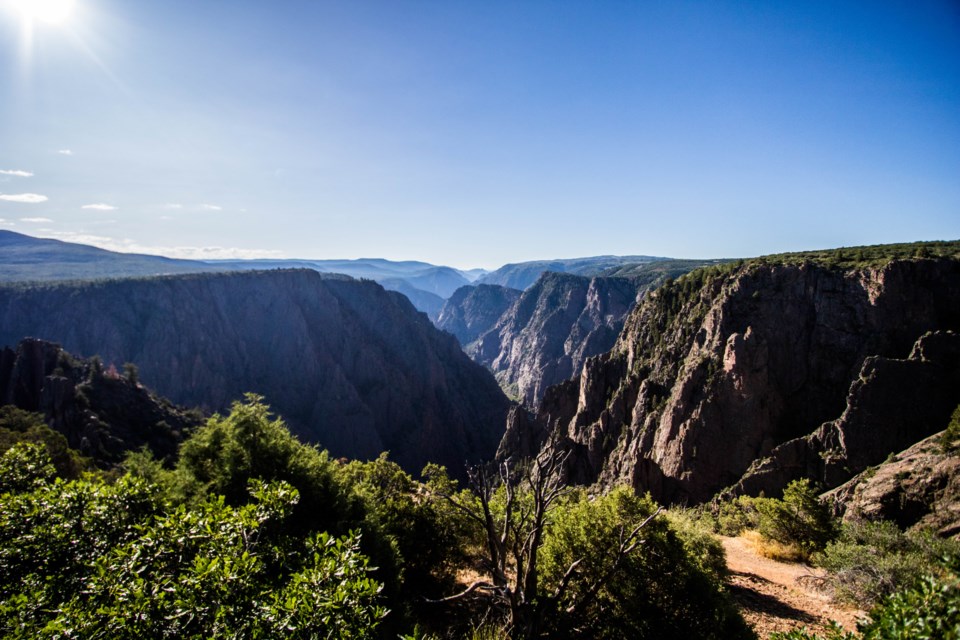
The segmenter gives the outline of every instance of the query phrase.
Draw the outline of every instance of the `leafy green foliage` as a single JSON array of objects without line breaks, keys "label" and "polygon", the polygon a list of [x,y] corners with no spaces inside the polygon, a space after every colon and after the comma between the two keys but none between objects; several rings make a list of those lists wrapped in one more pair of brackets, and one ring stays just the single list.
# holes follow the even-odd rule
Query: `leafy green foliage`
[{"label": "leafy green foliage", "polygon": [[[144,480],[127,475],[112,485],[98,478],[66,482],[52,477],[52,468],[41,447],[21,443],[4,454],[0,482],[21,489],[0,495],[0,635],[7,638],[127,638],[132,637],[223,638],[325,637],[372,638],[386,612],[379,603],[381,586],[371,578],[367,559],[360,553],[357,533],[339,539],[326,533],[292,537],[287,526],[300,497],[290,484],[251,481],[252,501],[236,508],[217,495],[163,513],[155,489]],[[15,471],[18,461],[40,472]]]},{"label": "leafy green foliage", "polygon": [[758,502],[765,499],[742,495],[729,500],[721,502],[716,506],[714,516],[714,527],[716,532],[728,536],[736,536],[748,530],[756,529],[760,522],[760,512],[758,508]]},{"label": "leafy green foliage", "polygon": [[858,633],[846,632],[836,626],[825,636],[816,635],[805,629],[784,633],[773,633],[770,640],[957,640],[960,636],[960,586],[955,575],[947,579],[925,576],[910,587],[891,594],[871,610],[868,620],[858,625]]},{"label": "leafy green foliage", "polygon": [[[0,458],[0,483],[6,488],[0,498],[0,574],[5,578],[0,584],[0,629],[4,637],[14,637],[14,629],[21,629],[24,638],[41,628],[52,611],[83,588],[94,562],[114,547],[125,543],[135,535],[134,528],[156,510],[153,490],[140,480],[124,478],[112,486],[99,481],[78,480],[67,482],[54,478],[53,468],[41,446],[19,443]],[[30,477],[30,482],[21,482],[23,477]]]},{"label": "leafy green foliage", "polygon": [[90,461],[68,446],[66,438],[46,425],[41,414],[24,411],[11,405],[0,407],[0,453],[5,452],[19,442],[43,444],[59,476],[68,479],[78,478],[82,471],[91,468]]},{"label": "leafy green foliage", "polygon": [[923,574],[943,575],[942,558],[950,556],[960,557],[960,542],[940,538],[928,532],[902,532],[894,523],[861,521],[843,524],[839,537],[814,558],[817,564],[828,571],[828,585],[838,599],[863,607],[870,607],[903,586],[915,583]]},{"label": "leafy green foliage", "polygon": [[755,501],[760,514],[758,530],[764,537],[783,544],[794,545],[799,548],[804,556],[809,557],[815,552],[823,549],[836,534],[836,526],[828,507],[819,500],[818,493],[807,478],[790,482],[784,492],[782,499],[763,499]]},{"label": "leafy green foliage", "polygon": [[[340,476],[362,500],[365,506],[367,524],[387,539],[398,555],[405,592],[436,596],[452,583],[456,569],[466,561],[465,549],[476,536],[476,529],[464,515],[454,509],[445,501],[432,498],[433,494],[414,480],[385,454],[370,462],[353,461],[340,468]],[[443,467],[432,465],[425,470],[435,484],[450,482]]]},{"label": "leafy green foliage", "polygon": [[180,498],[201,498],[209,494],[223,495],[229,505],[242,505],[249,500],[248,486],[251,479],[286,481],[295,487],[300,495],[300,500],[287,525],[302,531],[328,531],[343,533],[363,520],[362,506],[351,497],[349,488],[337,477],[337,463],[331,461],[326,452],[302,443],[290,433],[282,419],[274,418],[260,396],[248,394],[245,402],[235,402],[227,416],[214,415],[182,445],[176,471],[168,483],[173,495]]},{"label": "leafy green foliage", "polygon": [[950,453],[960,449],[960,404],[954,411],[948,424],[940,439],[941,448],[944,453]]},{"label": "leafy green foliage", "polygon": [[[654,513],[656,507],[650,498],[637,497],[630,489],[620,488],[605,496],[590,499],[583,493],[574,494],[568,503],[558,508],[542,549],[542,579],[548,593],[562,583],[569,568],[578,559],[569,588],[551,619],[553,629],[551,637],[592,638],[751,638],[752,634],[727,597],[714,568],[717,562],[694,556],[691,552],[704,544],[690,536],[684,541],[663,517],[651,520],[642,531],[641,542],[615,566],[613,550],[617,548],[624,529],[629,530]],[[583,608],[571,608],[583,591],[596,588],[596,596]],[[717,553],[712,548],[707,555]]]}]

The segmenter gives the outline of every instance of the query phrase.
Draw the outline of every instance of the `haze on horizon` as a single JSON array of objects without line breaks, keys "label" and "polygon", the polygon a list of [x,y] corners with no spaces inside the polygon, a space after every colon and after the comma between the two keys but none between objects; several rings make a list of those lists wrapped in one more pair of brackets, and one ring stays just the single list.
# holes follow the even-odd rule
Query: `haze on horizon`
[{"label": "haze on horizon", "polygon": [[0,228],[121,250],[194,258],[263,257],[415,259],[465,268],[534,259],[609,254],[732,257],[814,248],[960,237],[960,6],[955,2],[546,2],[318,2],[54,0],[0,0]]}]

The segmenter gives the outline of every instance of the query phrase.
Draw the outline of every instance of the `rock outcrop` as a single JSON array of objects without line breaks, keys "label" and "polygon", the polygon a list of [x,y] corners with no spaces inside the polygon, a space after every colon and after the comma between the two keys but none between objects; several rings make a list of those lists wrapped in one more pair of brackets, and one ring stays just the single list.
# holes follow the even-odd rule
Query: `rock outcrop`
[{"label": "rock outcrop", "polygon": [[636,302],[637,287],[633,281],[620,278],[594,278],[547,272],[518,298],[499,319],[494,327],[483,334],[467,347],[467,353],[477,362],[491,369],[504,389],[530,407],[539,402],[546,388],[574,376],[587,357],[608,351],[615,342],[625,318]]},{"label": "rock outcrop", "polygon": [[753,495],[776,493],[791,480],[805,477],[814,479],[823,486],[834,487],[860,472],[943,428],[960,399],[960,335],[951,331],[927,333],[917,341],[908,358],[899,359],[871,356],[866,358],[857,377],[850,386],[844,412],[838,419],[824,423],[810,435],[788,441],[775,447],[768,456],[754,462],[733,489],[733,493]]},{"label": "rock outcrop", "polygon": [[930,528],[945,537],[960,535],[960,453],[944,449],[941,444],[942,432],[929,437],[901,452],[877,466],[867,469],[846,483],[827,493],[824,497],[834,508],[835,515],[844,519],[891,520],[902,528]]},{"label": "rock outcrop", "polygon": [[482,284],[475,286],[465,286],[458,289],[444,304],[438,315],[435,323],[437,327],[454,335],[466,350],[470,351],[470,345],[482,335],[494,327],[501,317],[521,295],[521,291],[497,285]]},{"label": "rock outcrop", "polygon": [[[779,445],[808,436],[829,422],[840,421],[823,430],[858,441],[844,450],[847,475],[906,439],[908,444],[928,435],[938,409],[923,414],[923,425],[897,425],[894,435],[871,436],[872,418],[889,411],[877,402],[898,403],[901,394],[907,411],[924,401],[923,387],[937,387],[929,376],[949,365],[952,338],[947,333],[916,341],[927,332],[960,329],[960,261],[954,258],[895,259],[878,265],[841,268],[830,263],[753,261],[696,271],[649,294],[631,314],[611,352],[586,361],[578,378],[547,391],[535,417],[523,421],[524,437],[507,430],[513,441],[571,451],[568,472],[572,481],[607,487],[626,482],[666,503],[701,502],[741,480],[755,460],[770,457]],[[865,381],[857,392],[861,372],[869,379],[884,378],[880,386]],[[922,368],[926,372],[914,387],[908,380]],[[499,455],[513,454],[506,439]],[[941,355],[923,357],[929,347]],[[824,455],[837,453],[832,442]]]},{"label": "rock outcrop", "polygon": [[119,462],[127,451],[137,450],[146,446],[160,459],[172,459],[183,436],[203,422],[203,415],[176,407],[127,377],[94,361],[75,358],[55,344],[35,339],[22,340],[14,349],[6,347],[0,349],[0,406],[11,405],[23,410],[41,413],[49,426],[65,436],[70,446],[102,465],[108,466]]},{"label": "rock outcrop", "polygon": [[27,335],[56,341],[75,354],[100,355],[106,363],[136,363],[144,383],[180,404],[221,412],[246,392],[259,392],[304,440],[320,444],[337,456],[371,458],[386,450],[406,469],[417,474],[428,460],[447,465],[453,474],[460,475],[466,461],[493,457],[510,404],[489,373],[468,359],[452,336],[439,331],[400,294],[389,292],[374,282],[327,276],[307,270],[219,274],[27,287],[0,286],[0,344],[14,344]]}]

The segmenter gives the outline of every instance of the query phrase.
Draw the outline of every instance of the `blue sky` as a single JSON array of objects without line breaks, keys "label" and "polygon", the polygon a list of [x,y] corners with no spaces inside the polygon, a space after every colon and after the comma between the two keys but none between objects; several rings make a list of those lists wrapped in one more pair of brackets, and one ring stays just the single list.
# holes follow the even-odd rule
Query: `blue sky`
[{"label": "blue sky", "polygon": [[466,268],[532,259],[607,254],[728,257],[857,244],[960,238],[960,6],[954,1],[875,2],[419,1],[76,0],[65,21],[28,24],[15,0],[0,0],[0,228],[123,249],[188,257],[270,257],[419,259]]}]

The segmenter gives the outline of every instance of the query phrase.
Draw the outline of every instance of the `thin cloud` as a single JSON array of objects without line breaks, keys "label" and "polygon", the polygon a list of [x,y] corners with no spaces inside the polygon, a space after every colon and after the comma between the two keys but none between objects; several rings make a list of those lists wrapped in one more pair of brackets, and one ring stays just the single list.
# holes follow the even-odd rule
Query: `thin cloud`
[{"label": "thin cloud", "polygon": [[28,171],[18,170],[4,170],[0,169],[0,175],[4,175],[18,177],[30,177],[34,176],[34,173]]},{"label": "thin cloud", "polygon": [[177,210],[182,209],[184,205],[177,203],[169,203],[164,205],[164,209]]},{"label": "thin cloud", "polygon": [[26,193],[22,194],[0,194],[0,200],[11,202],[34,204],[44,202],[48,200],[48,197],[42,195],[30,193]]},{"label": "thin cloud", "polygon": [[103,203],[96,203],[94,204],[83,205],[81,208],[86,210],[109,211],[113,211],[118,209],[118,207]]},{"label": "thin cloud", "polygon": [[50,223],[54,222],[53,220],[48,218],[42,217],[25,217],[20,219],[21,222],[34,223]]},{"label": "thin cloud", "polygon": [[49,237],[71,242],[91,245],[116,252],[158,255],[174,258],[200,260],[235,259],[284,258],[283,252],[277,250],[255,249],[248,249],[232,247],[209,246],[205,247],[187,246],[168,246],[146,245],[130,239],[119,239],[97,235],[69,232],[50,232]]},{"label": "thin cloud", "polygon": [[223,209],[220,205],[206,204],[201,204],[200,209],[207,211],[222,211]]},{"label": "thin cloud", "polygon": [[57,153],[62,155],[69,156],[70,156],[74,155],[72,150],[68,149],[62,149],[57,151]]}]

